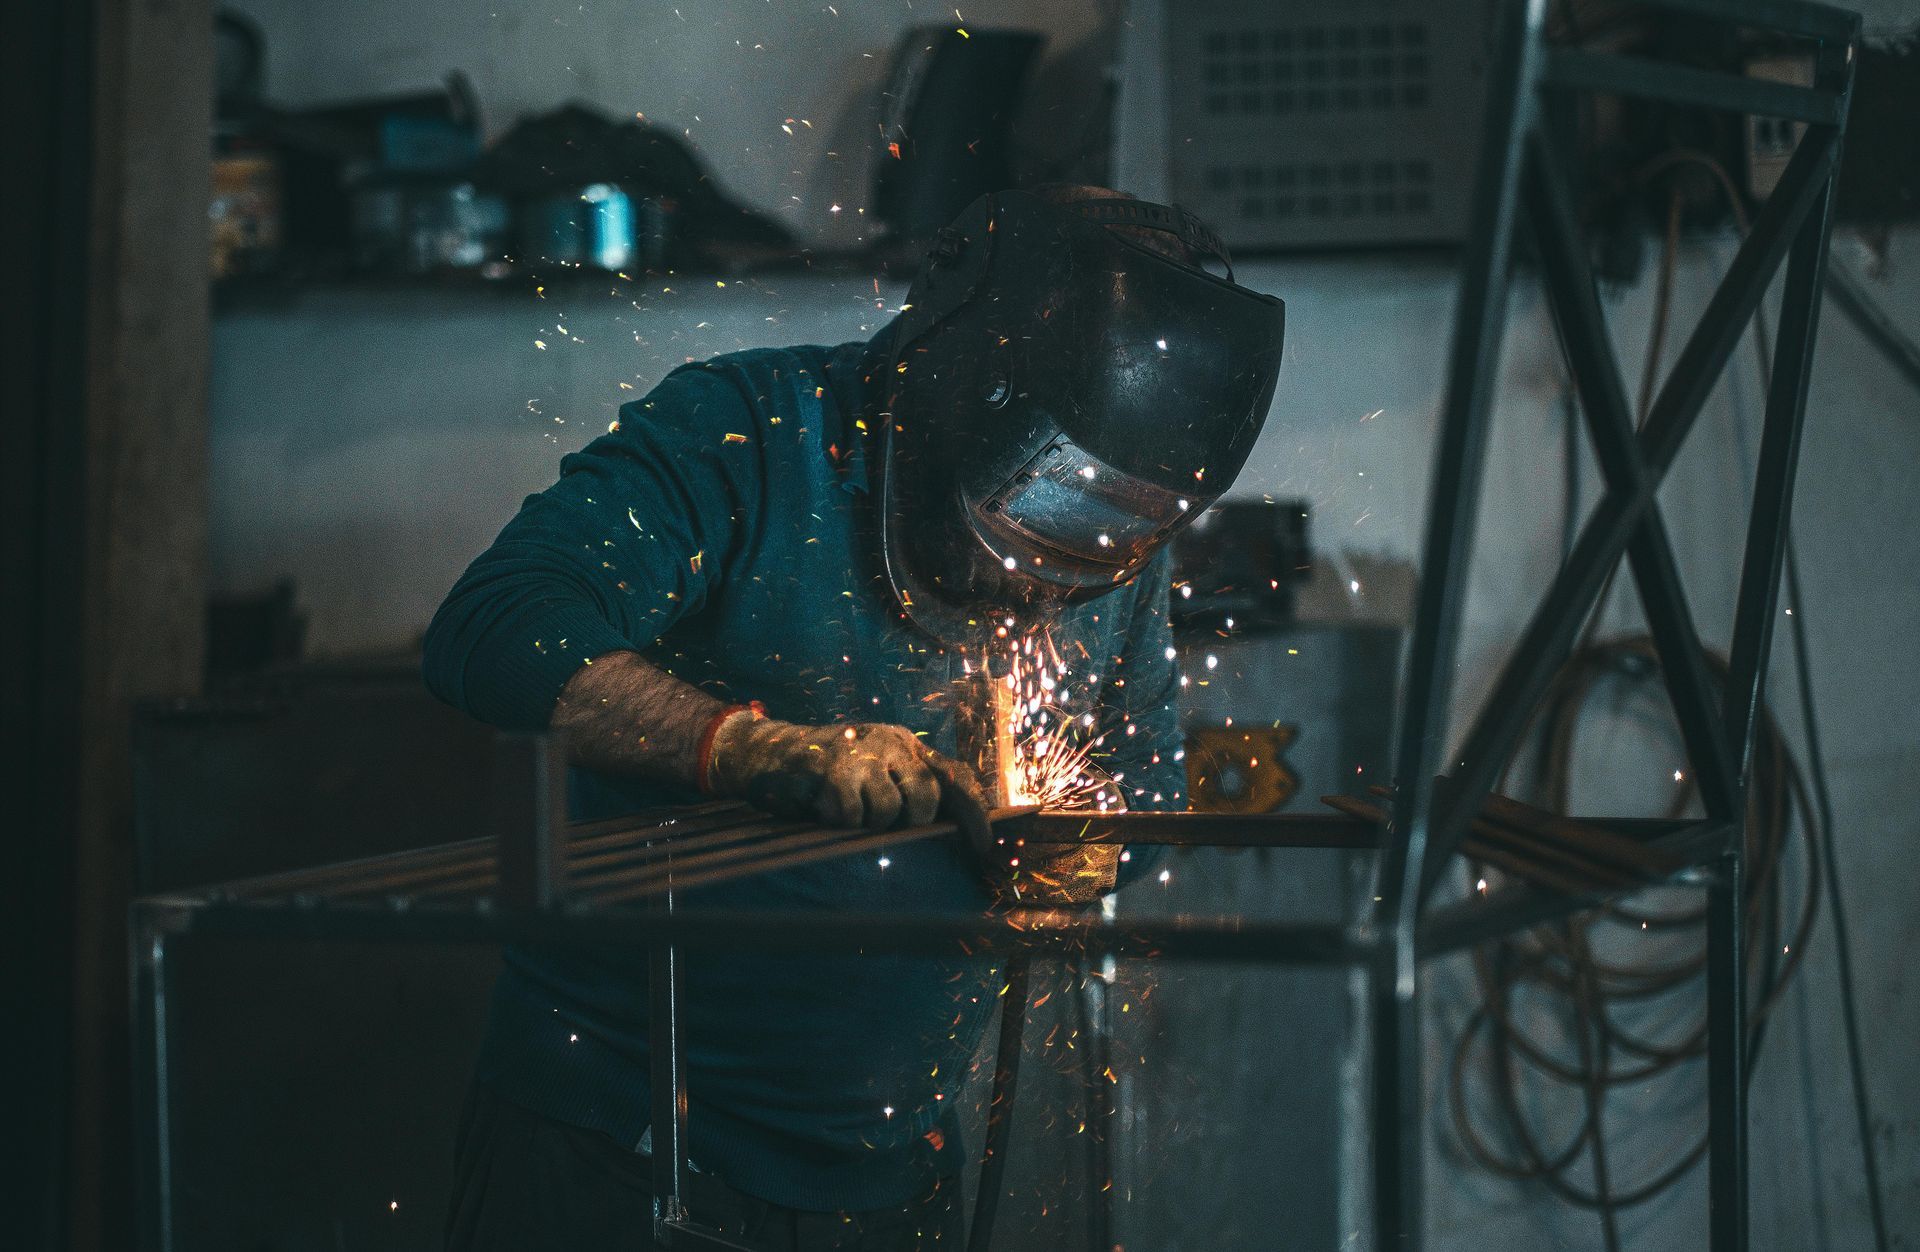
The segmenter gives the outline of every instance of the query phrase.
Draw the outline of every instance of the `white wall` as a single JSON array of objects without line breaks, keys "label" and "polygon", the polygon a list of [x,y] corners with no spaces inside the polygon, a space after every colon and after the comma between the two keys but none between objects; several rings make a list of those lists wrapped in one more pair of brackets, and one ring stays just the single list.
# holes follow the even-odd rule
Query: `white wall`
[{"label": "white wall", "polygon": [[[753,344],[841,340],[870,332],[900,293],[859,274],[652,282],[619,293],[585,284],[545,296],[328,291],[224,314],[215,327],[212,467],[214,580],[231,591],[296,576],[321,653],[406,647],[466,561],[567,451],[603,428],[615,408],[681,361]],[[849,242],[859,227],[824,212],[832,195],[856,206],[854,101],[871,97],[879,59],[906,22],[952,15],[950,6],[854,0],[842,4],[687,0],[684,4],[414,5],[244,0],[268,29],[274,94],[299,103],[428,83],[455,64],[475,76],[497,131],[513,114],[576,96],[687,128],[727,185],[819,242]],[[1913,892],[1913,795],[1920,780],[1920,667],[1913,658],[1920,594],[1910,555],[1920,548],[1920,399],[1830,307],[1813,377],[1796,512],[1815,668],[1835,796],[1883,1166],[1896,1232],[1920,1239],[1920,1077],[1910,1062],[1920,1030],[1920,991],[1905,955],[1920,946]],[[1310,497],[1317,546],[1409,561],[1417,551],[1453,289],[1453,271],[1433,259],[1354,257],[1251,263],[1244,278],[1289,300],[1289,343],[1272,420],[1236,493]],[[1869,1246],[1840,1039],[1830,924],[1823,921],[1796,988],[1783,1005],[1754,1084],[1754,1246],[1778,1251]],[[1563,445],[1560,372],[1541,300],[1525,281],[1516,288],[1458,680],[1463,709],[1477,700],[1557,561]],[[1748,466],[1757,440],[1758,393],[1743,349],[1662,496],[1704,637],[1724,648],[1730,628]],[[1456,1162],[1443,1128],[1432,1156],[1431,1221],[1441,1247],[1595,1247],[1592,1219]],[[1631,1183],[1637,1161],[1689,1138],[1704,1119],[1696,1071],[1620,1098],[1615,1168]],[[1597,721],[1582,760],[1592,790],[1663,796],[1663,740],[1624,715]],[[1704,1245],[1704,1175],[1698,1172],[1663,1201],[1623,1217],[1627,1247],[1687,1252]],[[1920,335],[1920,232],[1896,233],[1885,278],[1871,284],[1909,334]],[[1075,37],[1095,20],[1092,2],[961,4],[967,23],[1030,20]],[[1609,312],[1629,376],[1636,379],[1652,295],[1644,285],[1610,299]],[[1731,250],[1727,243],[1687,248],[1674,302],[1683,327]],[[1435,1057],[1464,1001],[1458,965],[1436,969]],[[1784,635],[1776,653],[1776,700],[1793,741],[1800,742]],[[1884,24],[1916,13],[1891,0],[1869,15]],[[1611,626],[1632,627],[1630,598],[1617,593]],[[778,128],[788,115],[816,122],[790,141]]]}]

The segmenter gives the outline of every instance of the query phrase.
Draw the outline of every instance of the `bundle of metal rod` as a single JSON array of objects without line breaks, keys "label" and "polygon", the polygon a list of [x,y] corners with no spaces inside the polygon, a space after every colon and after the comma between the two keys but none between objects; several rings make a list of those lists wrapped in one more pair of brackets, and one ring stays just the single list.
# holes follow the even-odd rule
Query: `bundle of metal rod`
[{"label": "bundle of metal rod", "polygon": [[[1497,794],[1487,795],[1460,850],[1515,877],[1569,895],[1644,886],[1670,878],[1685,863],[1661,848],[1578,819],[1554,814]],[[1341,812],[1369,822],[1385,823],[1386,810],[1355,797],[1325,796],[1322,801]],[[1375,795],[1390,796],[1388,788],[1374,788]]]}]

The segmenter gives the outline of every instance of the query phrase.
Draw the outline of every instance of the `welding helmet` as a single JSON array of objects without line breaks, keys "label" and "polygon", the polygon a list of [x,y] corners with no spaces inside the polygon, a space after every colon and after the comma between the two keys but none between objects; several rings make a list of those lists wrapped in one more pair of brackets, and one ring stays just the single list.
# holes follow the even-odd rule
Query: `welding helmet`
[{"label": "welding helmet", "polygon": [[[886,351],[879,515],[886,574],[907,615],[927,632],[954,646],[976,642],[1011,616],[1026,625],[1122,585],[1233,482],[1250,453],[1272,399],[1283,349],[1284,307],[1280,300],[1234,284],[1226,250],[1208,228],[1183,210],[1121,197],[1057,205],[1032,194],[1012,191],[983,195],[940,232],[895,324]],[[1217,260],[1225,278],[1146,246],[1115,227],[1163,233],[1179,255]]]}]

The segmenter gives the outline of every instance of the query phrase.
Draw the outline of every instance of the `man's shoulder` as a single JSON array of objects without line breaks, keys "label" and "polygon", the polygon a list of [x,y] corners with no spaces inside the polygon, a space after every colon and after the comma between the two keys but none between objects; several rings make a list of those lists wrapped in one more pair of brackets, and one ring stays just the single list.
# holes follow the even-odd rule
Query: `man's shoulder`
[{"label": "man's shoulder", "polygon": [[855,342],[836,346],[800,345],[743,349],[684,364],[671,371],[650,393],[628,405],[642,414],[666,409],[698,408],[704,418],[719,418],[726,408],[751,419],[788,416],[811,399],[839,407],[846,393],[839,380],[866,345]]},{"label": "man's shoulder", "polygon": [[804,344],[787,346],[747,348],[684,364],[668,375],[669,379],[688,374],[702,374],[723,376],[742,386],[747,399],[765,402],[772,398],[765,389],[778,384],[791,384],[810,378],[818,378],[822,386],[833,358],[847,345],[838,347]]}]

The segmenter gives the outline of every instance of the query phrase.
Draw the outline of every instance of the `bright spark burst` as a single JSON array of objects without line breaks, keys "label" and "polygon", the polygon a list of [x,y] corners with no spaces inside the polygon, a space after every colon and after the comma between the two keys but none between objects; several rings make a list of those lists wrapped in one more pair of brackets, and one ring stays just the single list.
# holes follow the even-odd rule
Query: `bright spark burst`
[{"label": "bright spark burst", "polygon": [[1125,808],[1117,790],[1092,758],[1105,736],[1087,736],[1092,719],[1076,716],[1063,706],[1070,671],[1048,636],[1026,635],[1011,652],[1008,674],[995,685],[995,717],[1005,803],[1012,805],[1038,804],[1051,808],[1077,808],[1116,811]]}]

